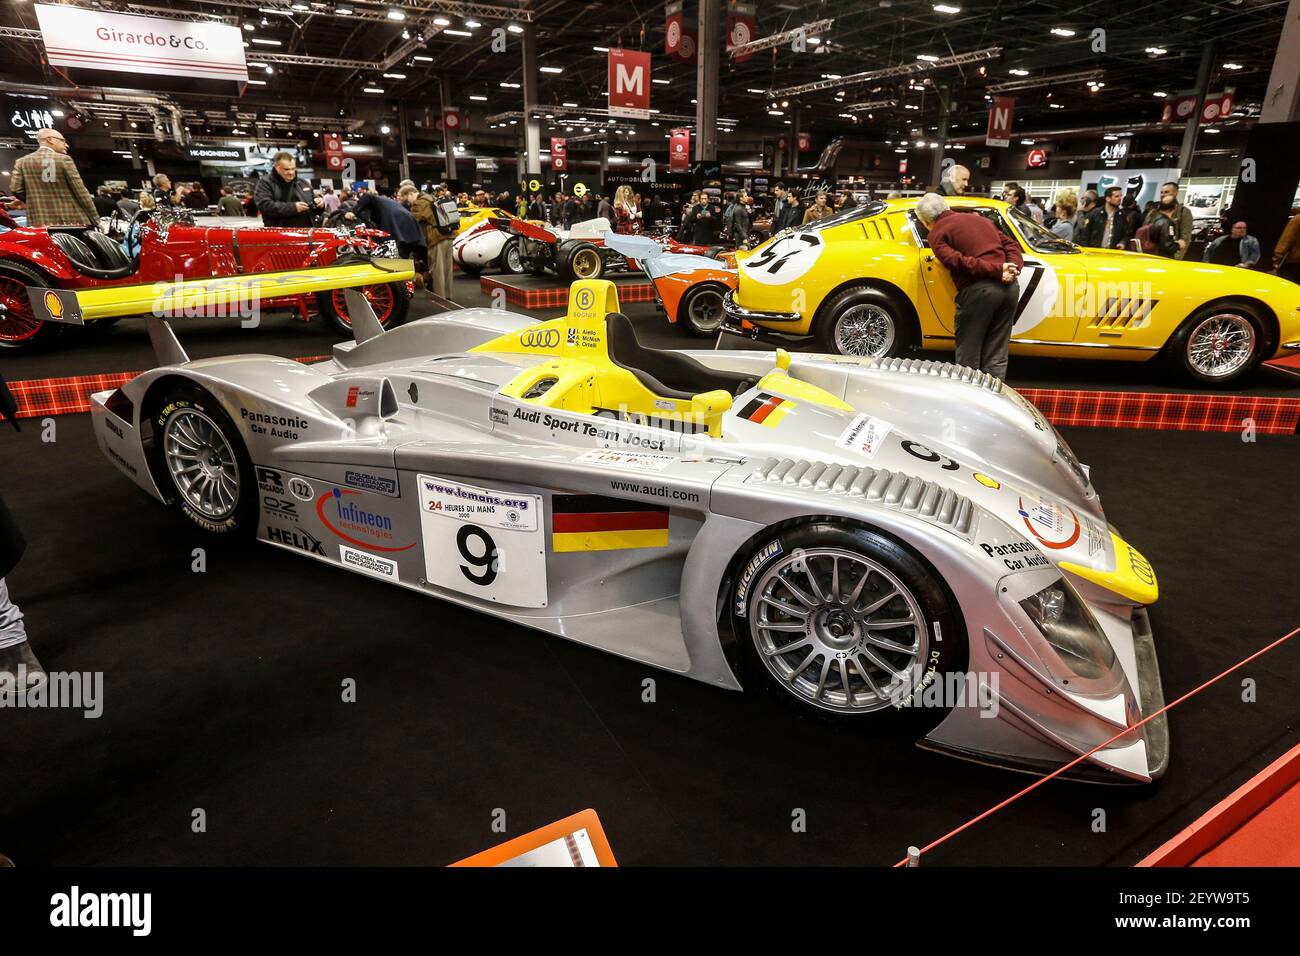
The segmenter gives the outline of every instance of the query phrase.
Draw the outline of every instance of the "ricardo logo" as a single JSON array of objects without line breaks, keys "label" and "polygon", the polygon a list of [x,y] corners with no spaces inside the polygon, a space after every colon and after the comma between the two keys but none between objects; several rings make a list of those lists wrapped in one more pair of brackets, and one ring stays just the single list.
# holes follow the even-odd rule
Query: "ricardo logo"
[{"label": "ricardo logo", "polygon": [[64,306],[62,301],[53,290],[44,292],[43,300],[43,304],[47,312],[52,319],[57,320],[62,319],[64,314]]}]

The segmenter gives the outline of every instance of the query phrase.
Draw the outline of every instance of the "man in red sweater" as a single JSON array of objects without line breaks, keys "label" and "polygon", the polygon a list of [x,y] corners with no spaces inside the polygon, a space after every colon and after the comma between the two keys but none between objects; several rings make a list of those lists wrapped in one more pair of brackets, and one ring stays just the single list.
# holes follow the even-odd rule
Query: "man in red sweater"
[{"label": "man in red sweater", "polygon": [[957,364],[975,368],[1004,380],[1007,369],[1009,344],[1019,296],[1017,277],[1023,265],[1023,258],[1017,243],[979,213],[951,211],[942,196],[929,192],[917,202],[916,215],[928,230],[927,239],[931,250],[951,275],[957,290],[955,323]]}]

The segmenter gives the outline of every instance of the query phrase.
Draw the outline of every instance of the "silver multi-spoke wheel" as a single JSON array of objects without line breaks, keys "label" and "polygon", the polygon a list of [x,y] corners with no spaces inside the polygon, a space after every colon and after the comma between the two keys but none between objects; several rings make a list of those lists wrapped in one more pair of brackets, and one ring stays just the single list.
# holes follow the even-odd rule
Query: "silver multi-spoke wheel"
[{"label": "silver multi-spoke wheel", "polygon": [[859,553],[835,547],[797,549],[768,567],[753,587],[749,612],[750,631],[760,658],[776,680],[807,704],[838,714],[862,714],[881,710],[904,700],[919,683],[929,650],[925,620],[916,597],[891,570]]},{"label": "silver multi-spoke wheel", "polygon": [[881,357],[889,354],[895,342],[896,332],[894,317],[883,307],[870,303],[862,303],[848,307],[836,321],[834,333],[835,346],[840,354],[869,357]]},{"label": "silver multi-spoke wheel", "polygon": [[1256,346],[1256,330],[1252,322],[1244,316],[1234,313],[1219,313],[1201,320],[1192,330],[1187,339],[1187,362],[1197,372],[1209,378],[1224,378],[1240,372],[1251,360]]},{"label": "silver multi-spoke wheel", "polygon": [[519,248],[518,243],[511,241],[506,246],[503,255],[503,263],[505,271],[514,274],[518,274],[524,271],[524,269]]},{"label": "silver multi-spoke wheel", "polygon": [[714,289],[705,289],[692,296],[686,308],[687,320],[696,331],[703,333],[716,332],[721,325],[723,317],[722,304],[722,293]]},{"label": "silver multi-spoke wheel", "polygon": [[163,451],[166,464],[177,490],[187,503],[204,517],[219,521],[231,516],[239,502],[240,483],[238,463],[227,440],[213,420],[196,409],[183,409],[170,417],[166,423],[163,435]]}]

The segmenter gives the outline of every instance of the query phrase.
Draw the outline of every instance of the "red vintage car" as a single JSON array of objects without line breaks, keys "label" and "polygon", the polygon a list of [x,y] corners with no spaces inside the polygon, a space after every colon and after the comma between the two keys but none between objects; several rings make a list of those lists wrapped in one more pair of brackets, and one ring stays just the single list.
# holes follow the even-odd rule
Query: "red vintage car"
[{"label": "red vintage car", "polygon": [[[600,278],[609,272],[640,270],[637,260],[627,258],[606,245],[602,236],[612,231],[608,219],[600,218],[576,223],[570,230],[558,230],[546,225],[509,216],[488,219],[495,228],[520,237],[519,257],[522,268],[534,275],[541,275],[550,270],[566,282]],[[681,243],[671,237],[647,235],[665,252],[693,254],[715,258],[723,253],[724,246],[704,246]]]},{"label": "red vintage car", "polygon": [[[63,326],[32,306],[30,291],[45,289],[93,292],[122,289],[122,302],[140,302],[126,293],[149,288],[184,288],[184,283],[229,276],[235,282],[246,276],[260,309],[296,309],[305,321],[317,313],[343,334],[352,334],[341,283],[358,286],[355,268],[350,278],[340,280],[341,267],[373,262],[386,253],[386,232],[370,229],[236,227],[224,225],[198,225],[187,210],[142,211],[131,225],[133,255],[127,255],[122,243],[90,227],[20,227],[0,209],[0,249],[0,350],[23,350],[54,341]],[[360,286],[385,329],[401,323],[407,315],[413,287],[408,270],[401,279]],[[86,322],[109,322],[136,311],[106,310],[86,316]],[[298,281],[281,283],[255,280],[270,273],[287,275]],[[392,271],[375,268],[375,277],[384,278]],[[275,294],[290,287],[294,294]]]}]

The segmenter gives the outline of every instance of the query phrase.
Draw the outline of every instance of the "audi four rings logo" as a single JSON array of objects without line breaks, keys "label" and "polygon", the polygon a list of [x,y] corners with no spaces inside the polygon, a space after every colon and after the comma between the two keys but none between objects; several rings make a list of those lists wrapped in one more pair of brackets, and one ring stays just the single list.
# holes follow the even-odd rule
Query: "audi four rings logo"
[{"label": "audi four rings logo", "polygon": [[531,330],[524,332],[521,338],[521,342],[525,347],[552,348],[558,346],[560,342],[560,332],[554,328],[542,330]]},{"label": "audi four rings logo", "polygon": [[1143,559],[1141,555],[1130,547],[1129,550],[1129,556],[1131,568],[1137,578],[1144,583],[1153,586],[1155,582],[1153,570],[1148,562]]}]

